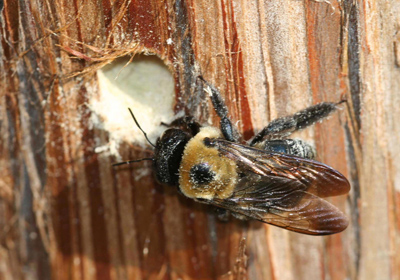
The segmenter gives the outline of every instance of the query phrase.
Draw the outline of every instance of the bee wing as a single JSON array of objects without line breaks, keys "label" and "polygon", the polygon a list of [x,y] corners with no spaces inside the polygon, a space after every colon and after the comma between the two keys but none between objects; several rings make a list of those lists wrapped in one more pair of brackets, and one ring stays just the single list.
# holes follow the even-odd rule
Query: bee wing
[{"label": "bee wing", "polygon": [[314,235],[323,235],[336,233],[345,229],[348,224],[348,220],[341,211],[321,197],[327,197],[345,194],[349,191],[350,186],[346,178],[337,171],[326,165],[312,160],[277,153],[273,153],[220,139],[214,139],[213,143],[223,155],[234,160],[238,166],[240,177],[232,196],[227,199],[214,198],[210,203],[248,217],[294,231]]}]

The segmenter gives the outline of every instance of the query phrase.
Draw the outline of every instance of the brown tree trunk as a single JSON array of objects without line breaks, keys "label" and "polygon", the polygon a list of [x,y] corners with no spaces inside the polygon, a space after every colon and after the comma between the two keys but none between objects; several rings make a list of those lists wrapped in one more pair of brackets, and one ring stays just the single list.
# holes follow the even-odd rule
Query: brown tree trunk
[{"label": "brown tree trunk", "polygon": [[[234,279],[400,279],[400,147],[400,126],[397,121],[400,117],[400,5],[395,2],[373,1],[228,1],[142,0],[96,1],[0,0],[1,19],[0,164],[0,279]],[[325,121],[295,135],[315,143],[319,160],[342,172],[350,180],[352,188],[349,197],[338,197],[330,200],[350,217],[350,226],[342,233],[326,237],[306,236],[256,222],[231,221],[227,223],[218,222],[211,208],[185,198],[172,188],[158,185],[149,172],[151,165],[145,162],[123,168],[113,168],[110,164],[121,159],[139,159],[150,155],[102,123],[103,117],[92,104],[101,97],[100,79],[96,71],[118,57],[140,53],[157,54],[172,72],[175,95],[172,110],[192,115],[205,123],[210,115],[215,126],[218,121],[206,97],[195,90],[196,78],[200,74],[220,89],[228,105],[232,119],[238,122],[239,129],[247,139],[274,118],[292,113],[321,101],[339,101],[343,95],[348,101],[341,111]],[[113,141],[120,144],[114,152],[100,152]],[[162,102],[154,100],[150,107],[157,111]],[[247,238],[245,246],[239,246],[242,236]],[[143,136],[139,133],[132,135],[132,141]],[[125,122],[134,125],[128,114]],[[247,261],[240,253],[246,249]]]}]

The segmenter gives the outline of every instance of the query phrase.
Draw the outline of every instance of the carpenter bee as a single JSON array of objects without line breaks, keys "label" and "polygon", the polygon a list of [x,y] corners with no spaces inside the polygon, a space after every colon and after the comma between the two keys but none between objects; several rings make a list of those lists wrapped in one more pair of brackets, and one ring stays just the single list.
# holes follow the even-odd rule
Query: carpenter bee
[{"label": "carpenter bee", "polygon": [[[209,94],[214,108],[220,119],[220,128],[200,125],[193,117],[183,117],[172,122],[169,127],[158,139],[154,147],[153,165],[156,178],[162,184],[178,187],[180,192],[186,196],[202,203],[210,204],[228,211],[239,219],[253,219],[293,231],[313,235],[326,235],[341,232],[347,227],[348,221],[345,215],[337,208],[323,199],[327,197],[348,194],[350,187],[349,182],[342,174],[330,167],[314,160],[315,152],[312,146],[301,140],[286,138],[292,133],[307,127],[323,119],[335,111],[341,102],[335,103],[324,102],[307,108],[292,115],[273,120],[248,142],[243,141],[240,135],[228,116],[228,110],[218,90],[201,77],[199,77],[204,90]],[[150,143],[145,132],[141,129],[132,112],[134,121]],[[138,161],[137,160],[113,164],[119,165]]]}]

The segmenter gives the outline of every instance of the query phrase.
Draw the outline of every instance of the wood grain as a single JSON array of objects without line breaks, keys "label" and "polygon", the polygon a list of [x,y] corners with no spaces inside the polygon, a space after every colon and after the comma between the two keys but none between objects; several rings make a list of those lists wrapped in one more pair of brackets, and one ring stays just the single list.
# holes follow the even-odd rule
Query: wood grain
[{"label": "wood grain", "polygon": [[[399,59],[400,5],[395,2],[373,1],[306,1],[174,0],[160,1],[150,0],[20,1],[0,0],[1,57],[0,118],[0,229],[0,279],[343,279],[398,279],[400,275],[400,165],[398,140],[400,136],[400,80]],[[341,111],[322,123],[295,135],[316,144],[320,160],[349,177],[352,187],[350,196],[333,198],[332,202],[345,211],[351,220],[349,228],[341,234],[325,237],[305,236],[255,222],[218,222],[211,208],[182,197],[175,189],[158,185],[150,174],[135,181],[150,164],[118,170],[110,166],[117,159],[94,152],[96,147],[109,141],[111,132],[92,125],[93,112],[88,104],[99,92],[95,71],[120,56],[138,53],[156,53],[169,68],[175,80],[175,113],[183,111],[205,122],[210,119],[217,126],[218,120],[204,96],[194,94],[196,78],[200,74],[221,90],[232,115],[247,140],[272,119],[322,101],[339,101],[343,95],[348,101]],[[125,143],[118,148],[122,158],[139,158],[148,156],[147,152],[132,147],[131,143]],[[248,260],[244,261],[242,251],[245,247]],[[245,246],[240,243],[243,237],[247,237]]]}]

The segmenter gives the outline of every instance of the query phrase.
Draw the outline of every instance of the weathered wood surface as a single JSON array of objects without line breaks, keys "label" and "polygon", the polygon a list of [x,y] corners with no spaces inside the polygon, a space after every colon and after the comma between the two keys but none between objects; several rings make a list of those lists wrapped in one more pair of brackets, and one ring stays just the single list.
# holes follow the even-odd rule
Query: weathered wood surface
[{"label": "weathered wood surface", "polygon": [[[152,0],[118,1],[42,1],[34,0],[22,1],[0,0],[1,19],[0,160],[0,279],[202,279],[229,278],[228,271],[234,272],[240,239],[246,235],[247,266],[245,275],[251,279],[400,279],[400,149],[398,143],[400,136],[400,35],[400,4],[395,2],[373,1],[156,1]],[[157,185],[151,175],[135,182],[136,168],[117,171],[110,166],[114,159],[94,152],[97,145],[107,143],[109,132],[91,126],[88,99],[99,91],[95,74],[66,79],[69,75],[86,70],[90,73],[118,55],[141,52],[154,53],[161,57],[173,74],[176,85],[176,112],[183,110],[205,121],[209,111],[215,123],[216,119],[207,102],[192,94],[195,78],[200,73],[219,88],[224,95],[234,120],[241,120],[239,127],[248,138],[273,118],[287,114],[321,101],[338,101],[343,94],[349,99],[344,109],[323,123],[297,135],[316,143],[321,161],[339,170],[350,179],[352,187],[350,196],[331,199],[352,218],[349,228],[343,233],[327,237],[309,237],[255,222],[246,223],[235,221],[225,224],[218,222],[210,209],[182,197],[174,190]],[[127,142],[119,151],[124,158],[138,158],[149,155],[133,150]]]}]

